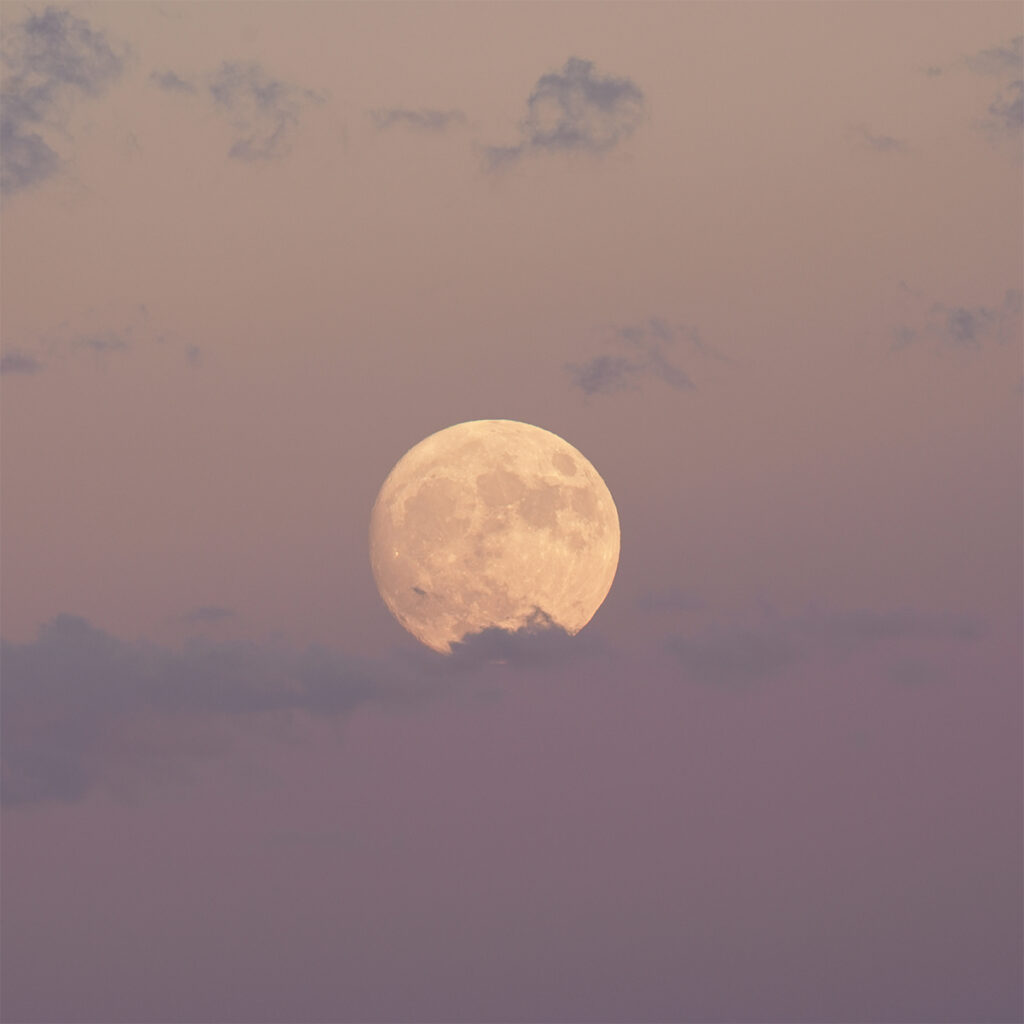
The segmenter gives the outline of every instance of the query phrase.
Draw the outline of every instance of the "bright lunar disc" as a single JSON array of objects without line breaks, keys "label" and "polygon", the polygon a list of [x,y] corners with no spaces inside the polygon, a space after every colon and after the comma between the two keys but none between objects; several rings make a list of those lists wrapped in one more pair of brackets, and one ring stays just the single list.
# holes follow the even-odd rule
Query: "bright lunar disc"
[{"label": "bright lunar disc", "polygon": [[533,623],[550,621],[574,635],[591,619],[610,589],[617,567],[620,542],[618,514],[609,490],[588,459],[563,439],[538,427],[510,420],[482,420],[458,424],[427,437],[403,456],[386,479],[371,511],[370,552],[373,572],[383,600],[398,621],[423,643],[444,654],[466,635],[494,627],[512,631]]}]

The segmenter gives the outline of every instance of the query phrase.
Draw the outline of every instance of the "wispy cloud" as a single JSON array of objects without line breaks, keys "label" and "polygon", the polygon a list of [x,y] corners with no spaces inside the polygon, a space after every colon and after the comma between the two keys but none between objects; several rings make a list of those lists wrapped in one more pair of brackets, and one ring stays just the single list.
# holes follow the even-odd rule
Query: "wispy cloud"
[{"label": "wispy cloud", "polygon": [[696,634],[679,634],[668,639],[668,648],[684,668],[688,679],[709,685],[743,687],[774,676],[814,655],[842,659],[881,650],[887,674],[895,678],[907,664],[913,664],[921,678],[937,676],[934,664],[919,657],[908,658],[906,650],[922,640],[951,644],[973,643],[983,636],[983,625],[979,620],[957,615],[928,614],[910,610],[851,609],[843,611],[817,612],[789,617],[763,617],[760,622],[729,627],[717,625]]},{"label": "wispy cloud", "polygon": [[289,152],[291,137],[303,111],[310,106],[323,102],[323,97],[316,92],[273,77],[257,62],[225,62],[209,79],[208,90],[218,110],[228,119],[236,135],[228,153],[230,158],[246,161],[259,161],[282,157]]},{"label": "wispy cloud", "polygon": [[0,374],[18,374],[29,375],[41,372],[44,367],[43,363],[35,356],[19,350],[11,350],[0,356]]},{"label": "wispy cloud", "polygon": [[511,145],[485,147],[485,156],[492,169],[511,163],[530,153],[545,152],[577,152],[602,153],[612,148],[633,133],[642,121],[645,101],[643,92],[630,78],[596,74],[593,62],[572,56],[561,70],[543,75],[536,84],[527,101],[527,113],[520,125],[520,140]]},{"label": "wispy cloud", "polygon": [[1005,86],[988,107],[990,118],[989,124],[998,134],[1019,134],[1024,126],[1024,80],[1018,78]]},{"label": "wispy cloud", "polygon": [[903,140],[889,135],[874,133],[865,125],[859,125],[853,130],[857,140],[876,152],[883,153],[892,153],[904,151],[907,147],[907,143]]},{"label": "wispy cloud", "polygon": [[676,361],[678,352],[685,348],[692,354],[724,358],[704,343],[697,328],[687,325],[675,325],[659,318],[652,318],[644,324],[617,328],[611,340],[612,352],[595,355],[581,363],[568,363],[564,367],[573,385],[581,390],[586,396],[605,395],[636,388],[647,379],[659,380],[678,391],[690,390],[695,386],[690,376]]},{"label": "wispy cloud", "polygon": [[1024,63],[1024,35],[1018,35],[1005,43],[981,50],[964,57],[964,61],[969,70],[977,74],[997,76],[1009,75],[1019,77]]},{"label": "wispy cloud", "polygon": [[901,349],[928,339],[950,347],[965,349],[979,349],[986,343],[1004,344],[1019,338],[1022,307],[1022,293],[1020,289],[1010,289],[1005,294],[1002,303],[992,306],[976,305],[972,306],[932,303],[922,321],[916,324],[904,324],[897,328],[894,348]]},{"label": "wispy cloud", "polygon": [[443,110],[424,108],[413,109],[403,108],[382,108],[368,112],[376,130],[381,131],[396,128],[403,128],[417,131],[438,133],[466,122],[466,116],[461,110],[453,109]]},{"label": "wispy cloud", "polygon": [[47,139],[48,130],[61,123],[74,99],[98,97],[123,73],[127,49],[116,45],[101,31],[93,28],[88,21],[53,6],[5,30],[2,51],[4,71],[0,94],[0,189],[9,194],[41,183],[56,174],[64,162]]}]

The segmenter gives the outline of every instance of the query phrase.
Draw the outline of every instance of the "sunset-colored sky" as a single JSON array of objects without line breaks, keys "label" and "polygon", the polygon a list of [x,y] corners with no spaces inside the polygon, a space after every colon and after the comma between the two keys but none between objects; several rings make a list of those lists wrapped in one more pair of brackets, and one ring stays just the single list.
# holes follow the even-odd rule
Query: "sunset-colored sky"
[{"label": "sunset-colored sky", "polygon": [[[1019,3],[76,3],[66,6],[3,4],[2,164],[2,1020],[14,1022],[680,1021],[1021,1021],[1022,1017],[1022,222],[1022,9]],[[558,434],[591,460],[614,496],[622,531],[618,575],[604,604],[580,635],[493,650],[487,636],[446,658],[424,648],[395,622],[376,591],[366,545],[371,506],[392,465],[426,435],[482,417],[526,421]]]}]

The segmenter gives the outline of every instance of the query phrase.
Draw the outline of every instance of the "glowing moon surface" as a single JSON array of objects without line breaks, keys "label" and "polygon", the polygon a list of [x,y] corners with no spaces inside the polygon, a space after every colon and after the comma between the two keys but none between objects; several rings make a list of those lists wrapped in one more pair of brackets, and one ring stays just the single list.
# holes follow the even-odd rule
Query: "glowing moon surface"
[{"label": "glowing moon surface", "polygon": [[465,636],[492,627],[513,631],[531,623],[552,622],[574,635],[591,619],[610,589],[618,563],[620,536],[617,510],[609,490],[590,462],[575,448],[556,435],[533,425],[507,420],[482,420],[458,424],[437,432],[414,446],[394,467],[379,492],[371,514],[370,551],[373,572],[381,596],[399,623],[425,644],[444,654]]}]

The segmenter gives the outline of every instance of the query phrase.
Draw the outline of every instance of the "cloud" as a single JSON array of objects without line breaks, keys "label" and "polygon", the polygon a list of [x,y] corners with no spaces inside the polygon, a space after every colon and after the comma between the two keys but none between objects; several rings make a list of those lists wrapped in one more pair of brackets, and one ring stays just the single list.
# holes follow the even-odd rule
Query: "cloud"
[{"label": "cloud", "polygon": [[12,350],[0,356],[0,374],[20,374],[31,375],[39,372],[44,368],[44,364],[33,355],[17,350]]},{"label": "cloud", "polygon": [[303,110],[310,105],[323,102],[323,97],[312,91],[272,77],[256,62],[241,63],[225,62],[209,79],[208,90],[218,110],[229,120],[237,136],[228,151],[229,157],[245,161],[257,161],[278,158],[286,155],[290,148],[290,137]]},{"label": "cloud", "polygon": [[378,131],[399,127],[428,132],[442,132],[450,127],[465,123],[466,117],[462,111],[454,109],[448,110],[440,110],[424,108],[415,109],[397,108],[381,108],[370,112],[370,117]]},{"label": "cloud", "polygon": [[226,742],[215,727],[295,711],[324,716],[344,716],[367,704],[409,699],[402,691],[412,689],[383,669],[317,648],[294,652],[248,646],[219,647],[195,643],[180,651],[125,643],[76,617],[62,614],[42,628],[32,644],[2,644],[3,676],[0,757],[2,764],[2,800],[10,804],[79,800],[100,783],[130,777],[159,761],[181,763],[193,755],[197,735],[213,754]]},{"label": "cloud", "polygon": [[906,149],[906,141],[890,136],[872,133],[866,126],[862,125],[856,128],[857,135],[874,151],[882,153],[889,153],[902,151]]},{"label": "cloud", "polygon": [[[902,667],[910,662],[902,651],[915,642],[925,640],[959,644],[974,642],[984,634],[981,621],[964,616],[928,614],[907,610],[854,609],[845,611],[817,612],[786,618],[768,618],[760,623],[727,628],[717,625],[697,635],[676,635],[666,643],[692,680],[718,686],[747,686],[774,675],[814,655],[844,658],[881,649],[885,671],[895,678]],[[920,659],[913,660],[922,677],[940,675],[939,671]]]},{"label": "cloud", "polygon": [[631,79],[596,74],[592,61],[571,57],[560,71],[546,74],[539,79],[527,101],[527,114],[520,124],[520,141],[513,145],[485,147],[487,163],[493,168],[512,163],[528,153],[545,152],[587,152],[596,154],[606,152],[633,133],[641,122],[644,112],[644,94]]},{"label": "cloud", "polygon": [[922,324],[915,326],[904,324],[897,328],[894,348],[900,349],[924,339],[930,338],[945,346],[964,349],[980,349],[984,343],[1005,344],[1019,337],[1023,294],[1019,288],[1005,291],[1003,302],[996,306],[951,306],[941,303],[932,303]]},{"label": "cloud", "polygon": [[992,116],[989,125],[998,132],[1006,134],[1020,133],[1024,124],[1024,80],[1017,79],[1006,86],[988,107],[988,113]]},{"label": "cloud", "polygon": [[159,88],[165,91],[185,93],[195,93],[196,89],[193,84],[179,76],[171,70],[153,71],[150,76],[150,80]]},{"label": "cloud", "polygon": [[[3,683],[0,693],[0,801],[12,805],[77,801],[102,785],[123,788],[184,771],[199,757],[215,757],[228,750],[238,728],[284,728],[294,714],[341,719],[364,707],[413,706],[459,692],[460,680],[471,683],[474,696],[492,683],[491,670],[541,670],[596,651],[595,641],[571,637],[538,609],[531,621],[514,633],[493,628],[465,638],[447,657],[423,648],[370,662],[315,646],[299,651],[268,645],[227,645],[194,639],[180,649],[124,642],[76,616],[63,614],[43,626],[34,641],[23,644],[0,643]],[[204,605],[184,615],[185,622],[219,622],[233,614],[230,609]]]},{"label": "cloud", "polygon": [[692,390],[695,386],[689,374],[674,362],[674,354],[682,345],[702,356],[723,357],[704,343],[695,327],[684,325],[673,325],[659,318],[652,318],[642,325],[617,328],[612,339],[612,346],[618,351],[597,355],[581,363],[567,363],[564,367],[573,385],[583,391],[586,396],[605,395],[636,388],[646,379],[656,379],[679,391]]},{"label": "cloud", "polygon": [[98,97],[123,73],[127,50],[115,47],[103,32],[92,28],[87,20],[52,6],[40,13],[31,15],[5,32],[2,51],[4,74],[0,92],[0,190],[10,194],[38,184],[55,175],[64,162],[41,133],[59,123],[73,99]]},{"label": "cloud", "polygon": [[182,616],[182,621],[190,623],[213,623],[220,622],[235,615],[234,610],[219,606],[200,606],[188,612]]},{"label": "cloud", "polygon": [[451,645],[451,656],[441,656],[444,666],[458,671],[493,664],[501,664],[519,668],[533,668],[549,666],[593,653],[595,641],[590,635],[576,636],[569,633],[540,608],[536,608],[526,623],[515,631],[493,628],[467,635]]},{"label": "cloud", "polygon": [[969,70],[977,74],[999,76],[1010,74],[1019,75],[1024,64],[1024,36],[1019,35],[1012,38],[1005,44],[981,50],[974,54],[965,56],[964,60]]}]

